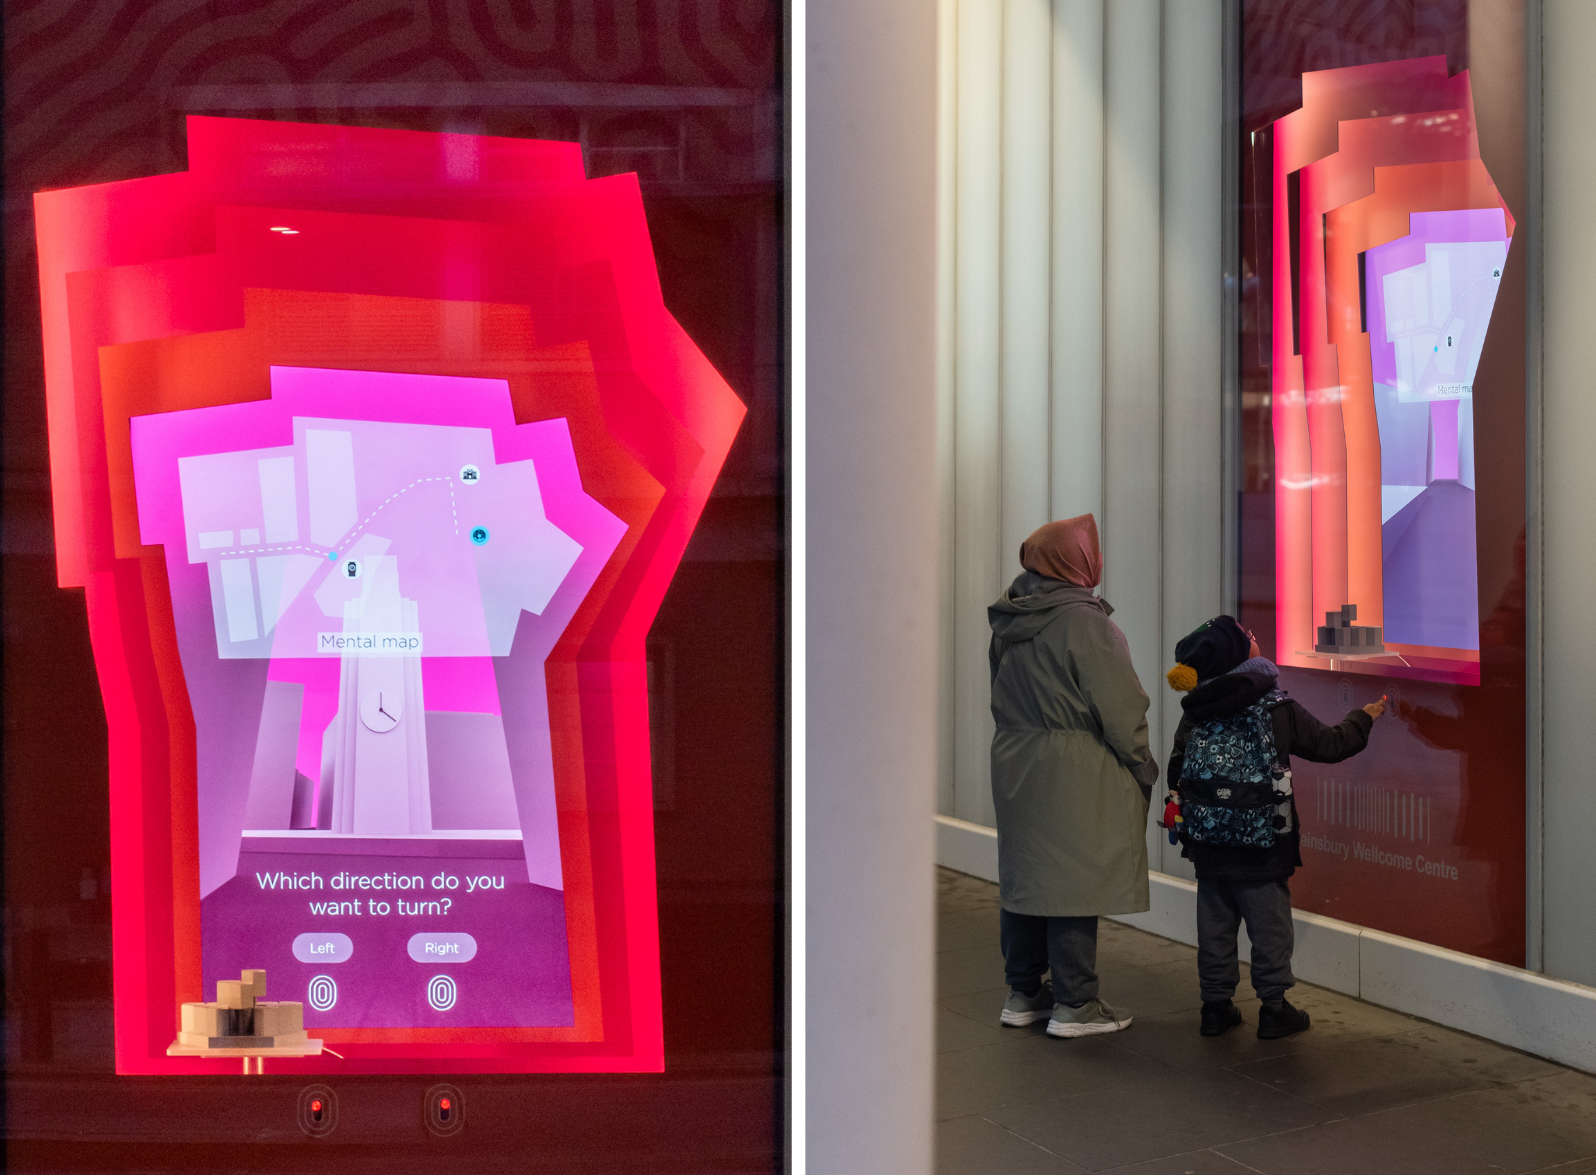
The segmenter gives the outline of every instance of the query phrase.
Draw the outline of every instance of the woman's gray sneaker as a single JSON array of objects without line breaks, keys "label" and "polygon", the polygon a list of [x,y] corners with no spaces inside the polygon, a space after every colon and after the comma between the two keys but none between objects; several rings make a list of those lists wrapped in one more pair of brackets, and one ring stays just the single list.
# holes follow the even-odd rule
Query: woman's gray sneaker
[{"label": "woman's gray sneaker", "polygon": [[1000,1016],[1001,1024],[1008,1026],[1025,1026],[1047,1017],[1056,1004],[1049,980],[1044,980],[1037,994],[1033,996],[1027,996],[1017,991],[1011,990]]},{"label": "woman's gray sneaker", "polygon": [[1079,1009],[1060,1004],[1054,1008],[1047,1029],[1047,1035],[1058,1037],[1072,1037],[1115,1032],[1128,1027],[1132,1022],[1132,1016],[1127,1012],[1116,1010],[1099,999],[1086,1001]]}]

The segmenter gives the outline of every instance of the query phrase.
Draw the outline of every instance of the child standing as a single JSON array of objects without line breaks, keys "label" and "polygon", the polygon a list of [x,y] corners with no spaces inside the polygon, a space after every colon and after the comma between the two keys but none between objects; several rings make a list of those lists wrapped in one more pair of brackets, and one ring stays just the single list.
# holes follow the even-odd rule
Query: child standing
[{"label": "child standing", "polygon": [[1170,804],[1165,824],[1178,829],[1184,856],[1193,862],[1197,878],[1198,965],[1202,996],[1201,1034],[1214,1037],[1243,1021],[1232,1000],[1239,980],[1237,930],[1244,921],[1252,944],[1252,983],[1261,1002],[1257,1035],[1263,1040],[1283,1037],[1309,1028],[1309,1014],[1289,1004],[1284,995],[1295,982],[1290,966],[1294,943],[1288,880],[1301,864],[1298,821],[1291,786],[1290,756],[1333,764],[1364,750],[1374,719],[1386,712],[1385,698],[1350,712],[1340,724],[1328,728],[1278,688],[1278,670],[1235,619],[1225,614],[1199,627],[1176,644],[1176,666],[1166,675],[1172,688],[1186,693],[1169,763]]}]

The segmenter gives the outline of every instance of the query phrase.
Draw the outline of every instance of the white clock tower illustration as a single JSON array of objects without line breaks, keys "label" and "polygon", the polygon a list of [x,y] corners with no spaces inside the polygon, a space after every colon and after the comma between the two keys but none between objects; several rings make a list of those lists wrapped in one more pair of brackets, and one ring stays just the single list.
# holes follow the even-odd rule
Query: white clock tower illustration
[{"label": "white clock tower illustration", "polygon": [[358,835],[415,835],[433,832],[420,653],[396,653],[385,647],[401,635],[421,633],[417,603],[399,595],[398,558],[381,554],[364,560],[362,594],[344,605],[344,634],[368,638],[341,658],[339,708],[323,739],[322,794],[331,796],[331,832]]}]

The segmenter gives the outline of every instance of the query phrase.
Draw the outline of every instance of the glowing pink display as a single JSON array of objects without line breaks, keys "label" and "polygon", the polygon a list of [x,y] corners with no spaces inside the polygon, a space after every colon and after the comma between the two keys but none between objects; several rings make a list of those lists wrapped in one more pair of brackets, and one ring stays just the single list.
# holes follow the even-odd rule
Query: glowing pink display
[{"label": "glowing pink display", "polygon": [[[663,306],[635,177],[586,180],[576,144],[225,119],[189,119],[189,172],[36,196],[60,583],[84,588],[110,731],[118,1071],[206,1072],[221,1062],[167,1056],[177,1004],[244,966],[266,966],[282,999],[320,975],[334,1003],[306,1005],[306,1022],[340,1054],[278,1064],[303,1071],[651,1070],[663,1065],[644,638],[745,410]],[[341,934],[354,946],[334,963],[319,962],[303,933]],[[442,964],[409,945],[417,934],[439,936]]]},{"label": "glowing pink display", "polygon": [[[1448,76],[1444,56],[1304,73],[1302,108],[1273,123],[1273,346],[1271,399],[1275,450],[1277,658],[1284,665],[1478,684],[1479,620],[1475,539],[1473,406],[1476,375],[1515,224],[1480,159],[1468,73]],[[1326,645],[1325,616],[1355,605],[1358,636],[1347,646]]]}]

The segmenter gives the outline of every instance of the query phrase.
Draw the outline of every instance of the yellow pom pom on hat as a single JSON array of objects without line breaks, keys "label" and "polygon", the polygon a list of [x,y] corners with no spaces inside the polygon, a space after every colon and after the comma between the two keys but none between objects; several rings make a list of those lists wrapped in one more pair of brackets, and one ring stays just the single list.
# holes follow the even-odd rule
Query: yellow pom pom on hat
[{"label": "yellow pom pom on hat", "polygon": [[1196,669],[1184,664],[1177,664],[1166,673],[1166,679],[1172,689],[1178,692],[1188,692],[1196,687],[1199,681]]}]

